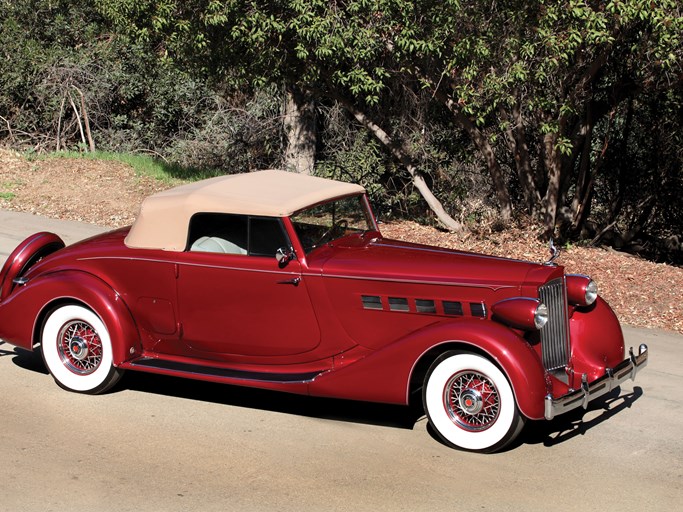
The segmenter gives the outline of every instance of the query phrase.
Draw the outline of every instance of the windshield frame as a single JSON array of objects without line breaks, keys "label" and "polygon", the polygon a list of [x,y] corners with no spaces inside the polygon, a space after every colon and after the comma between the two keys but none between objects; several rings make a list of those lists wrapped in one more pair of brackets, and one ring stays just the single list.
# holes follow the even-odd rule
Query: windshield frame
[{"label": "windshield frame", "polygon": [[[378,233],[379,229],[373,212],[366,194],[362,193],[343,196],[311,205],[295,212],[289,217],[292,227],[306,256],[319,247],[331,244],[340,239],[351,236],[364,236],[368,233]],[[358,208],[350,216],[346,205],[353,204],[352,199],[357,199]],[[330,217],[327,221],[323,223],[323,217]],[[308,211],[307,221],[303,220]],[[330,211],[325,211],[327,207]]]}]

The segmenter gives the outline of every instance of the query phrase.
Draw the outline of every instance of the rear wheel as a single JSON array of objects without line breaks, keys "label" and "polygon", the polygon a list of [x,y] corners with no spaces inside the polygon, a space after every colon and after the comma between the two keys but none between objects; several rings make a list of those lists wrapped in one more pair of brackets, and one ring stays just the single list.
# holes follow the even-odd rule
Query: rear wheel
[{"label": "rear wheel", "polygon": [[506,377],[498,367],[486,358],[472,353],[448,352],[437,358],[428,371],[423,388],[423,400],[425,411],[431,425],[444,442],[454,447],[472,451],[491,452],[501,449],[518,435],[524,424],[524,417],[519,413],[512,389]]},{"label": "rear wheel", "polygon": [[50,314],[43,327],[41,348],[44,361],[49,371],[58,385],[63,388],[72,391],[93,394],[102,393],[116,384],[123,373],[113,366],[113,353],[111,341],[107,328],[97,315],[90,310],[78,305],[68,305],[60,307]]}]

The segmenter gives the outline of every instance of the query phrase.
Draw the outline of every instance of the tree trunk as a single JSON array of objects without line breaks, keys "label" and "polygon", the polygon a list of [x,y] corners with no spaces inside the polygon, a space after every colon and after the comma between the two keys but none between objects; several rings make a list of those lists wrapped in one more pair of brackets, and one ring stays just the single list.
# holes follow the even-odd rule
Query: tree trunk
[{"label": "tree trunk", "polygon": [[438,89],[435,93],[436,97],[445,105],[454,117],[455,120],[467,133],[477,149],[484,158],[491,177],[494,193],[499,204],[500,212],[502,219],[506,221],[510,220],[512,213],[512,203],[508,191],[506,183],[492,147],[488,139],[476,126],[468,117],[464,115],[450,97]]},{"label": "tree trunk", "polygon": [[506,183],[492,147],[487,137],[476,127],[474,123],[461,113],[456,113],[455,116],[460,125],[465,129],[484,158],[487,164],[492,181],[493,188],[499,205],[501,217],[505,221],[510,220],[512,213],[512,206]]},{"label": "tree trunk", "polygon": [[500,108],[501,116],[507,123],[506,134],[509,147],[514,157],[518,179],[522,189],[528,213],[535,214],[540,207],[541,201],[541,197],[538,189],[535,171],[532,167],[519,103],[516,101],[512,108],[510,117],[502,107]]},{"label": "tree trunk", "polygon": [[370,119],[361,111],[350,102],[342,98],[337,98],[344,106],[385,148],[389,150],[393,157],[403,165],[410,175],[415,187],[425,200],[430,208],[434,213],[441,224],[448,229],[452,231],[461,232],[465,231],[464,225],[452,218],[445,210],[441,202],[436,198],[413,162],[407,150],[398,144],[378,125]]},{"label": "tree trunk", "polygon": [[556,148],[557,140],[557,134],[553,133],[548,133],[543,138],[543,145],[544,161],[548,179],[548,183],[546,193],[543,200],[544,210],[544,237],[551,237],[554,232],[559,203],[561,180],[562,175],[561,171],[562,167],[559,152]]},{"label": "tree trunk", "polygon": [[[592,139],[594,125],[592,104],[590,101],[587,106],[585,116],[578,131],[577,135],[581,142],[574,145],[575,149],[575,153],[579,159],[578,175],[573,198],[570,205],[571,225],[571,231],[576,232],[580,230],[581,226],[585,220],[585,213],[588,206],[589,199],[592,195],[593,178],[591,170],[591,161]],[[572,168],[574,165],[574,159],[572,159]]]},{"label": "tree trunk", "polygon": [[315,104],[311,97],[307,94],[294,87],[288,87],[286,91],[283,122],[286,141],[284,160],[284,169],[305,174],[311,174],[315,164],[317,137],[317,131],[315,113]]},{"label": "tree trunk", "polygon": [[80,94],[81,113],[83,117],[86,137],[87,137],[89,147],[91,152],[95,152],[96,150],[90,127],[89,116],[87,112],[84,95],[82,91],[78,88],[72,85],[72,87]]}]

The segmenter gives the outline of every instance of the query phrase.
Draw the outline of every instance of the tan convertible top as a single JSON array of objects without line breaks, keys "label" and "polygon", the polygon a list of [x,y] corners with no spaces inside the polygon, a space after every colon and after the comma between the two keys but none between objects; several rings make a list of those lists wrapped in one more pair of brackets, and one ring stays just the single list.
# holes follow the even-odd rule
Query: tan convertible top
[{"label": "tan convertible top", "polygon": [[363,193],[364,189],[359,185],[277,170],[266,170],[249,173],[222,176],[192,183],[164,191],[148,197],[143,202],[138,216],[125,240],[127,247],[183,251],[186,247],[190,217],[199,212],[227,213],[279,217],[287,216],[308,206],[342,196]]}]

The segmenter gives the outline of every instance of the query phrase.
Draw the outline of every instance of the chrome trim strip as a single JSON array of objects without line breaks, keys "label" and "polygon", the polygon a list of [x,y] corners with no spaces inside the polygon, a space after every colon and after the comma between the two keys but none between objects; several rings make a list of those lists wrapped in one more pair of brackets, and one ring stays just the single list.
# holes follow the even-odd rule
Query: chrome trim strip
[{"label": "chrome trim strip", "polygon": [[625,359],[613,369],[607,368],[605,374],[593,382],[589,384],[585,374],[583,375],[581,388],[555,399],[549,393],[545,398],[545,419],[551,420],[558,415],[580,407],[587,408],[589,402],[594,399],[606,394],[628,379],[634,380],[637,373],[648,364],[648,346],[642,343],[639,347],[638,356],[634,355],[633,348],[629,348],[629,357]]},{"label": "chrome trim strip", "polygon": [[131,368],[153,372],[158,371],[171,373],[177,375],[183,374],[190,376],[214,378],[229,381],[255,381],[267,383],[295,384],[310,383],[317,377],[329,370],[320,370],[298,373],[273,373],[238,370],[226,368],[206,366],[148,357],[143,357],[127,362],[122,367]]},{"label": "chrome trim strip", "polygon": [[471,283],[436,281],[412,279],[399,279],[386,277],[352,276],[345,275],[325,274],[303,273],[301,274],[305,276],[320,277],[339,279],[365,280],[369,281],[398,283],[428,285],[449,286],[464,287],[489,289],[493,291],[510,288],[515,288],[515,286],[509,285],[503,285],[499,286]]},{"label": "chrome trim strip", "polygon": [[510,288],[515,288],[515,286],[509,285],[498,286],[472,283],[433,281],[402,279],[397,279],[378,277],[356,276],[325,274],[310,272],[287,272],[255,269],[217,265],[213,265],[175,260],[167,260],[151,258],[127,257],[100,256],[96,257],[89,257],[79,258],[79,261],[96,260],[122,260],[165,263],[200,267],[239,271],[308,277],[323,277],[339,279],[347,279],[362,280],[382,282],[392,282],[408,284],[417,284],[479,288],[489,289],[493,291]]},{"label": "chrome trim strip", "polygon": [[291,272],[272,270],[258,269],[207,264],[173,260],[166,260],[146,258],[124,257],[95,257],[79,258],[78,261],[97,260],[118,260],[137,261],[148,262],[163,263],[196,267],[209,268],[223,270],[251,272],[290,276],[299,276],[303,274],[296,272]]}]

